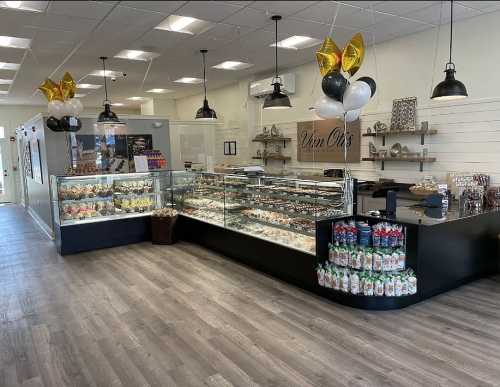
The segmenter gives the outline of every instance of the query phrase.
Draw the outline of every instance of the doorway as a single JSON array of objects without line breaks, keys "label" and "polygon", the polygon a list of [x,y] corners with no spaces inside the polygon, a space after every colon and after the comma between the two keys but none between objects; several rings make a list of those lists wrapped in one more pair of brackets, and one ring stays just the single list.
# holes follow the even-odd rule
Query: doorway
[{"label": "doorway", "polygon": [[2,126],[0,126],[0,203],[11,202],[13,201],[13,189],[14,191],[12,171],[10,160],[10,146],[8,138],[6,138],[5,128]]}]

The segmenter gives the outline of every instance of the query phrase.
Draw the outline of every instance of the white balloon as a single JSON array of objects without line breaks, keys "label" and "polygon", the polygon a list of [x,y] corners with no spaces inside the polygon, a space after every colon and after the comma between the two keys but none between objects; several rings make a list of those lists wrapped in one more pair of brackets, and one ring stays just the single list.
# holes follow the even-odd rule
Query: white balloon
[{"label": "white balloon", "polygon": [[346,123],[347,122],[351,122],[355,121],[359,118],[361,111],[361,109],[355,109],[357,110],[352,110],[347,112],[345,116]]},{"label": "white balloon", "polygon": [[49,115],[59,119],[65,115],[66,108],[64,103],[58,100],[54,100],[48,103],[48,111]]},{"label": "white balloon", "polygon": [[341,118],[344,116],[345,111],[342,103],[326,96],[321,96],[316,102],[314,106],[315,108],[315,113],[320,117],[324,119]]},{"label": "white balloon", "polygon": [[371,95],[371,91],[370,87],[366,82],[360,81],[355,81],[349,85],[344,93],[343,100],[343,105],[346,111],[356,110],[362,108],[370,99]]},{"label": "white balloon", "polygon": [[83,111],[84,108],[82,103],[81,102],[78,98],[72,98],[65,102],[66,109],[67,111],[67,115],[72,116],[78,117]]}]

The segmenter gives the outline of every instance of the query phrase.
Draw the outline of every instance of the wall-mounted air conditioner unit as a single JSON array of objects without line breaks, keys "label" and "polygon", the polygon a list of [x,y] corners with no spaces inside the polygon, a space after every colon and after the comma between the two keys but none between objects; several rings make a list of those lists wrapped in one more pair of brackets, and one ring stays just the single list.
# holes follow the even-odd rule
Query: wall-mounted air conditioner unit
[{"label": "wall-mounted air conditioner unit", "polygon": [[[273,92],[273,87],[272,82],[274,77],[264,79],[260,80],[251,82],[249,88],[249,95],[258,98],[264,97]],[[288,95],[295,94],[295,74],[291,73],[286,74],[280,75],[282,83],[281,91]]]}]

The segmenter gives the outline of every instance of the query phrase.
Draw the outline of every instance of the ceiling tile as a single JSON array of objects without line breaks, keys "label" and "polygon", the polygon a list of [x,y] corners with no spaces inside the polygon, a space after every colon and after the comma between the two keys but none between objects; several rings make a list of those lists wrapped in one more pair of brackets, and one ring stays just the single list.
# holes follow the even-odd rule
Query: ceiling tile
[{"label": "ceiling tile", "polygon": [[440,1],[384,1],[377,4],[372,8],[377,11],[389,13],[402,16],[414,11],[422,9],[435,4],[440,4]]},{"label": "ceiling tile", "polygon": [[354,7],[368,9],[370,9],[380,3],[384,3],[381,1],[341,1],[342,4],[347,5]]},{"label": "ceiling tile", "polygon": [[122,1],[119,6],[123,6],[143,10],[147,10],[161,13],[165,15],[173,13],[187,3],[187,1]]},{"label": "ceiling tile", "polygon": [[265,11],[253,9],[254,8],[244,8],[239,11],[224,20],[224,23],[228,23],[230,24],[260,28],[272,22],[269,15],[267,15]]},{"label": "ceiling tile", "polygon": [[278,14],[286,17],[287,16],[294,14],[319,2],[317,1],[257,1],[249,6],[250,8],[262,10],[267,12],[270,17],[273,14]]},{"label": "ceiling tile", "polygon": [[227,3],[212,1],[191,1],[177,11],[176,11],[178,15],[184,16],[188,16],[212,22],[218,22],[222,21],[242,8],[241,6],[233,5]]},{"label": "ceiling tile", "polygon": [[224,3],[227,3],[233,5],[243,6],[247,6],[255,2],[253,1],[224,1]]},{"label": "ceiling tile", "polygon": [[153,28],[165,19],[165,15],[158,13],[149,11],[126,7],[121,6],[117,6],[108,17],[105,22],[110,22],[118,24],[133,26],[135,27],[140,26],[149,26]]},{"label": "ceiling tile", "polygon": [[171,49],[178,44],[185,40],[189,39],[191,35],[160,30],[153,29],[145,34],[131,45],[129,49],[138,49],[147,51],[163,53],[164,52]]},{"label": "ceiling tile", "polygon": [[465,6],[475,9],[480,10],[484,10],[496,8],[500,8],[500,4],[499,1],[457,1],[459,2],[455,2],[455,4],[459,4]]},{"label": "ceiling tile", "polygon": [[47,13],[66,16],[75,16],[92,19],[101,19],[114,5],[109,2],[83,1],[51,1],[47,10]]},{"label": "ceiling tile", "polygon": [[[286,21],[278,25],[278,29],[280,37],[280,39],[284,39],[293,35],[307,36],[322,39],[327,35],[330,29],[329,25],[321,23],[308,21],[297,19],[286,19]],[[272,24],[265,28],[267,29],[271,35],[274,31]]]},{"label": "ceiling tile", "polygon": [[[413,12],[408,13],[405,17],[421,21],[432,24],[439,25],[440,20],[440,16],[443,24],[449,23],[450,19],[450,7],[448,3],[443,3],[443,6],[440,4],[433,5],[424,9]],[[462,6],[459,4],[454,4],[454,20],[458,20],[469,17],[480,15],[481,13],[480,11],[470,8]]]},{"label": "ceiling tile", "polygon": [[[256,29],[248,26],[238,26],[230,24],[219,23],[202,35],[205,37],[209,37],[229,41],[236,39],[238,39],[243,36],[255,30]],[[247,37],[251,39],[251,35]]]}]

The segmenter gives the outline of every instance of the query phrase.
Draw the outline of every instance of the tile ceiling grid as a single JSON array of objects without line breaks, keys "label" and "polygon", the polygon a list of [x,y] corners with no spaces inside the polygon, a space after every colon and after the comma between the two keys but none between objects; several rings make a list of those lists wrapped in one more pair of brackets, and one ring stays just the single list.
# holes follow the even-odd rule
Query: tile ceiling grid
[{"label": "tile ceiling grid", "polygon": [[[340,13],[336,24],[342,40],[357,31],[374,34],[379,42],[435,26],[439,22],[436,18],[436,12],[441,6],[441,1],[312,1],[290,2],[279,1],[215,2],[180,1],[164,2],[150,1],[90,2],[51,1],[35,22],[18,23],[21,27],[11,24],[13,29],[19,30],[27,26],[33,38],[32,46],[38,53],[47,51],[47,39],[40,41],[36,38],[41,32],[58,30],[66,25],[69,30],[62,34],[60,39],[66,46],[73,40],[72,47],[77,48],[74,62],[68,62],[67,70],[86,75],[96,67],[90,55],[116,43],[116,53],[122,49],[142,49],[136,46],[154,30],[153,20],[165,18],[171,14],[197,17],[214,23],[214,27],[202,34],[174,40],[173,45],[154,61],[159,64],[151,69],[149,85],[166,87],[171,85],[158,83],[165,82],[165,67],[169,76],[187,75],[198,61],[198,49],[210,44],[214,46],[209,61],[235,59],[244,46],[252,47],[248,55],[252,56],[255,66],[248,71],[228,72],[222,71],[212,72],[210,86],[215,88],[255,73],[267,72],[273,66],[267,54],[269,46],[266,42],[272,39],[273,26],[269,19],[272,14],[279,13],[285,17],[281,25],[280,39],[292,35],[306,35],[310,32],[320,38],[328,33],[336,4],[340,4]],[[28,67],[22,75],[23,79],[10,85],[9,92],[16,84],[15,93],[26,100],[28,82],[32,92],[38,85],[31,74],[36,66],[41,71],[49,66],[57,70],[63,62],[51,63],[46,55],[38,59],[27,51],[23,55],[22,64],[29,57],[30,63],[20,67]],[[91,46],[83,50],[79,45],[86,35],[84,21],[100,23],[105,9],[117,6],[103,25],[120,27],[120,23],[127,23],[123,34],[106,28],[100,31],[103,38],[92,42],[96,48],[92,51]],[[485,1],[458,1],[455,3],[457,19],[500,10],[500,3]],[[144,75],[142,67],[122,61],[121,65],[130,74],[115,93],[117,99],[124,99],[137,91],[137,87],[133,87]],[[312,59],[313,48],[291,53],[281,50],[280,63],[285,67],[292,67]],[[176,97],[197,93],[199,89],[191,87],[174,88]],[[91,94],[83,102],[98,107],[101,98]],[[231,25],[241,32],[232,34]],[[116,35],[109,35],[104,31],[112,31]],[[52,49],[58,45],[50,41]],[[30,20],[25,15],[19,20]],[[12,15],[18,11],[6,10]],[[176,52],[171,57],[165,53]],[[20,68],[13,79],[18,78]],[[74,12],[77,3],[81,6]],[[109,51],[108,56],[116,54]],[[172,39],[165,35],[165,40]]]}]

